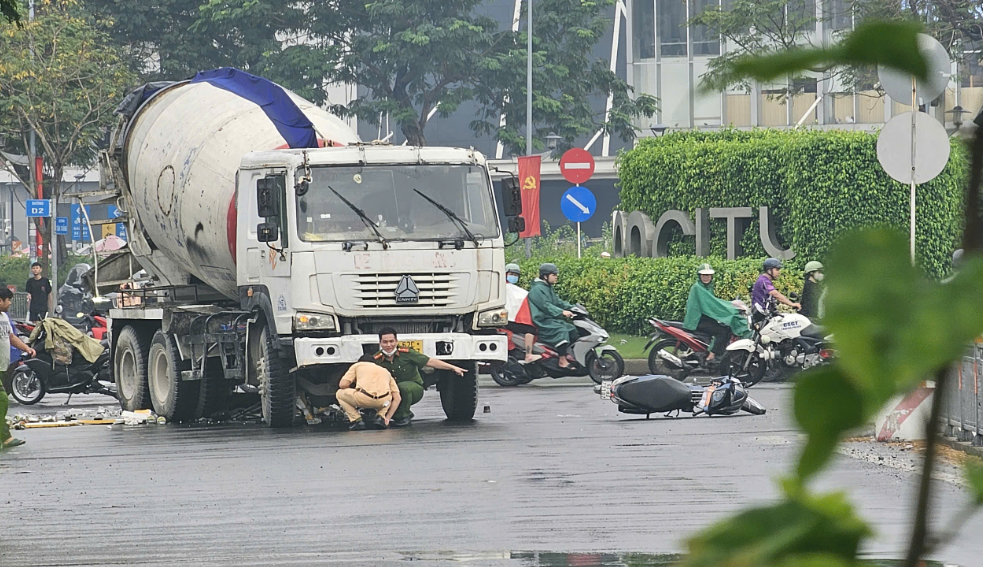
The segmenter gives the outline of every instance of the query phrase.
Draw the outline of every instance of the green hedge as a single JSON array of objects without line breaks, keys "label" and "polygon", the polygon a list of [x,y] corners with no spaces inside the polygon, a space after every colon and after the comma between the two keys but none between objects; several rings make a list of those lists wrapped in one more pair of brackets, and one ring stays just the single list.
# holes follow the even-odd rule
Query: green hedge
[{"label": "green hedge", "polygon": [[[556,289],[561,297],[571,302],[584,304],[595,320],[609,331],[636,334],[648,334],[652,326],[647,322],[650,317],[678,320],[683,316],[690,287],[696,280],[697,265],[708,260],[691,256],[654,259],[636,257],[603,259],[594,257],[578,259],[570,256],[552,258],[514,259],[523,268],[520,283],[526,290],[537,275],[540,263],[549,261],[557,264],[561,275]],[[709,261],[716,271],[716,292],[719,297],[730,300],[740,298],[749,303],[749,290],[759,275],[763,258],[743,258],[731,261],[711,257]],[[784,293],[801,292],[802,274],[800,270],[790,265],[775,286]]]},{"label": "green hedge", "polygon": [[[682,132],[642,140],[636,149],[623,153],[618,159],[622,211],[643,210],[655,222],[665,210],[678,209],[691,213],[697,207],[769,206],[778,224],[777,235],[783,247],[792,247],[799,262],[823,258],[833,241],[847,229],[884,224],[908,231],[909,189],[887,176],[876,159],[876,135],[863,132],[803,130],[725,130],[721,132]],[[965,177],[968,167],[967,153],[955,140],[949,164],[938,178],[918,187],[916,245],[920,264],[929,275],[940,277],[948,271],[952,253],[958,241]],[[726,229],[724,220],[713,220],[711,226],[711,254],[726,255]],[[741,241],[747,255],[764,256],[755,219]],[[695,254],[695,242],[678,234],[671,248],[674,253]]]}]

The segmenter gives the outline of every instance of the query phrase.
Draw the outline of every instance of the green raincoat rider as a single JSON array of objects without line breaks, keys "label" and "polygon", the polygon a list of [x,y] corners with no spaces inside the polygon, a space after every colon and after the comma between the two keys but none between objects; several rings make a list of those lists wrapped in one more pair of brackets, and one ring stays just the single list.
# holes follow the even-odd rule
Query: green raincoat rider
[{"label": "green raincoat rider", "polygon": [[553,288],[558,279],[558,269],[553,263],[545,263],[540,266],[539,277],[532,283],[527,298],[532,319],[537,328],[539,340],[554,347],[561,355],[559,362],[560,367],[567,367],[569,363],[566,357],[568,347],[578,336],[576,328],[573,324],[566,320],[572,318],[573,314],[568,310],[575,306],[560,299]]},{"label": "green raincoat rider", "polygon": [[718,361],[730,341],[731,335],[744,336],[748,334],[747,321],[731,303],[716,297],[713,290],[713,276],[715,272],[708,263],[699,265],[698,272],[699,279],[690,289],[683,326],[686,330],[704,333],[713,336],[711,352],[707,358],[708,362]]}]

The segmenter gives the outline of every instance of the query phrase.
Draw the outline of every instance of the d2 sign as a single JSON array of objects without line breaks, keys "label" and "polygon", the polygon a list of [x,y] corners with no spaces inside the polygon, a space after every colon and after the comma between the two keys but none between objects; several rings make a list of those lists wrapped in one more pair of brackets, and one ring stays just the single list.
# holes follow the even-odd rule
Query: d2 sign
[{"label": "d2 sign", "polygon": [[[696,255],[702,257],[708,256],[710,244],[709,221],[714,218],[727,220],[727,259],[735,259],[743,253],[740,242],[746,228],[755,215],[752,207],[724,207],[722,208],[695,208],[695,222],[684,211],[670,210],[661,215],[657,224],[653,224],[648,216],[638,210],[629,214],[622,211],[615,211],[613,215],[614,255],[618,257],[633,255],[644,257],[667,257],[672,224],[678,225],[684,235],[696,237]],[[795,254],[792,250],[784,249],[777,243],[774,222],[767,207],[763,206],[758,209],[759,231],[762,245],[769,256],[785,260],[793,259]]]}]

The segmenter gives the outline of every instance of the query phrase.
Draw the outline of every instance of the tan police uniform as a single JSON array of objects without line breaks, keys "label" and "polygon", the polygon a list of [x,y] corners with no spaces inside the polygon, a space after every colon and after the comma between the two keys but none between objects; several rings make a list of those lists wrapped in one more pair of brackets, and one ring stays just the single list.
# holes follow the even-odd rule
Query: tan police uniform
[{"label": "tan police uniform", "polygon": [[380,417],[384,417],[393,399],[393,394],[399,392],[397,384],[388,370],[372,362],[358,362],[353,364],[342,378],[342,381],[352,380],[350,387],[338,390],[335,395],[339,405],[345,412],[351,423],[360,419],[359,409],[375,409]]}]

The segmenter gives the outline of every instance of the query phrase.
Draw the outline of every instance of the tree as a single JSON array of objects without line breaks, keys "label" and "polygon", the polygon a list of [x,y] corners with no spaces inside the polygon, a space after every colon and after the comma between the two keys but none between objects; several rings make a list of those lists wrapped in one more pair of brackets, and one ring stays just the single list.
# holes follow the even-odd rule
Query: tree
[{"label": "tree", "polygon": [[[520,129],[525,123],[525,34],[500,29],[496,21],[478,14],[482,0],[447,2],[440,0],[392,0],[370,3],[359,0],[341,0],[339,5],[315,4],[312,8],[312,33],[340,48],[338,66],[327,76],[331,82],[353,83],[366,87],[369,92],[345,107],[334,107],[337,111],[376,124],[383,113],[398,123],[409,144],[426,145],[425,128],[434,112],[447,117],[466,101],[476,101],[481,108],[479,118],[469,125],[476,134],[492,134],[516,153],[521,153]],[[534,103],[537,133],[556,131],[568,146],[577,137],[603,128],[630,140],[636,135],[631,121],[639,115],[651,116],[656,106],[651,96],[631,100],[630,88],[600,62],[589,56],[609,23],[600,14],[614,1],[543,0],[534,28],[537,40]],[[609,118],[589,106],[591,95],[612,95],[615,105]],[[506,128],[499,128],[500,116],[506,114]]]},{"label": "tree", "polygon": [[19,23],[19,13],[17,9],[17,2],[14,0],[0,0],[0,16],[8,22],[11,23]]},{"label": "tree", "polygon": [[[608,68],[608,62],[592,57],[593,50],[612,22],[601,15],[614,1],[583,2],[579,0],[538,0],[534,14],[533,139],[537,147],[542,147],[541,139],[552,132],[560,137],[557,153],[570,148],[576,138],[592,135],[601,129],[626,141],[633,141],[636,135],[635,120],[641,116],[650,117],[656,110],[656,99],[647,95],[632,96],[632,89]],[[494,135],[514,155],[523,155],[526,115],[527,34],[523,31],[512,35],[506,46],[483,71],[475,90],[475,98],[483,107],[481,117],[471,123],[474,133]],[[609,96],[612,104],[610,113],[591,106],[591,98]],[[506,118],[504,127],[499,126],[502,114]]]},{"label": "tree", "polygon": [[[35,131],[38,153],[44,160],[46,177],[54,180],[50,187],[45,187],[45,197],[58,196],[62,190],[61,183],[66,165],[91,165],[97,158],[97,146],[112,118],[112,111],[135,80],[118,50],[111,46],[107,37],[84,18],[75,0],[35,0],[36,20],[20,25],[0,24],[0,131],[6,134],[0,141],[0,150],[10,154],[25,154],[30,131]],[[1,165],[13,174],[36,195],[37,182],[32,167],[29,177],[5,160]],[[42,230],[43,243],[47,245],[51,235]]]}]

